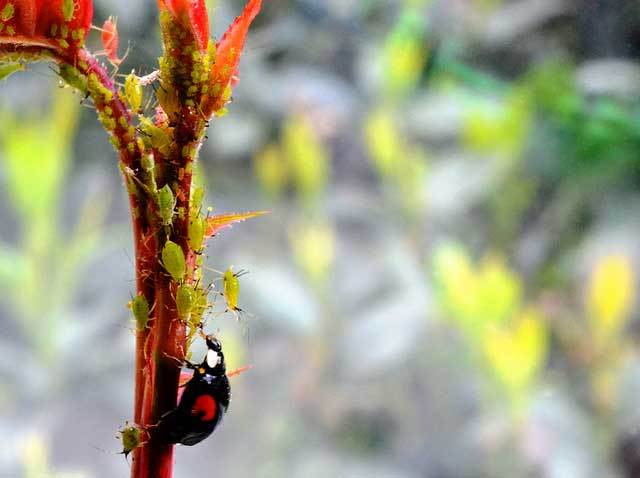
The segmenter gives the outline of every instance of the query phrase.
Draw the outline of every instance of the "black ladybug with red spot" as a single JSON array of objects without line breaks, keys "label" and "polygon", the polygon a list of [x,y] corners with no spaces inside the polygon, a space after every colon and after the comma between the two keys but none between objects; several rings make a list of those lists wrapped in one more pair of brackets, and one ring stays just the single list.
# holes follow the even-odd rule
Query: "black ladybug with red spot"
[{"label": "black ladybug with red spot", "polygon": [[166,442],[191,446],[196,444],[208,437],[220,423],[228,408],[231,394],[229,381],[226,372],[226,367],[220,342],[214,336],[206,336],[206,343],[208,348],[206,356],[200,365],[187,362],[186,367],[194,369],[193,376],[188,382],[176,408],[163,416],[158,424],[157,432]]}]

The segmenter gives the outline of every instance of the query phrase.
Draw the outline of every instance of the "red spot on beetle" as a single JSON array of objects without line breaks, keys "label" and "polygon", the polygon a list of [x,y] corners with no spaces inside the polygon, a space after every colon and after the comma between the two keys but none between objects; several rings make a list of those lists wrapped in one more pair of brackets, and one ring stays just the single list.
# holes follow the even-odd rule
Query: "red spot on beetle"
[{"label": "red spot on beetle", "polygon": [[216,401],[212,396],[208,395],[200,395],[195,400],[191,410],[192,415],[196,415],[200,416],[201,420],[205,421],[209,421],[214,419],[216,415],[217,405]]}]

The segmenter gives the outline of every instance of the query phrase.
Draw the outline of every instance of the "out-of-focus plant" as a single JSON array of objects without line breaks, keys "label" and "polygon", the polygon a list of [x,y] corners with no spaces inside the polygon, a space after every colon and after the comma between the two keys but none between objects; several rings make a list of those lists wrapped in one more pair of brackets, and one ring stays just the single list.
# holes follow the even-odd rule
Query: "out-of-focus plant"
[{"label": "out-of-focus plant", "polygon": [[587,299],[587,307],[591,330],[596,344],[600,347],[607,347],[608,343],[619,339],[622,329],[629,317],[630,310],[634,301],[636,284],[633,270],[628,258],[622,255],[612,255],[601,258],[594,268],[591,278]]},{"label": "out-of-focus plant", "polygon": [[462,145],[481,153],[497,154],[506,160],[514,161],[520,158],[530,132],[530,124],[532,120],[531,92],[524,86],[516,86],[502,98],[492,101],[486,100],[470,106],[465,113],[462,135]]},{"label": "out-of-focus plant", "polygon": [[[129,305],[136,320],[136,359],[134,421],[143,433],[143,440],[133,453],[132,477],[137,478],[171,478],[173,469],[173,441],[162,434],[157,426],[163,416],[176,407],[181,363],[188,354],[194,331],[203,329],[203,315],[210,306],[207,296],[210,290],[202,281],[202,253],[209,238],[228,225],[257,215],[253,213],[210,216],[203,214],[203,188],[195,188],[192,181],[195,163],[210,120],[224,114],[237,78],[239,61],[249,27],[261,8],[261,0],[249,0],[242,13],[217,42],[210,40],[208,14],[204,0],[158,0],[158,5],[163,47],[158,70],[143,78],[131,72],[121,85],[114,82],[114,75],[84,45],[93,17],[92,0],[56,0],[47,3],[0,0],[0,63],[11,72],[32,61],[50,61],[57,64],[59,78],[91,100],[100,121],[117,152],[130,201],[135,252],[136,292]],[[34,149],[28,156],[33,163],[32,167],[9,162],[22,215],[34,214],[41,201],[55,201],[64,173],[65,159],[37,155]],[[107,60],[117,69],[121,62],[117,51],[119,39],[115,22],[109,17],[100,31]],[[39,143],[46,152],[52,145],[57,156],[65,156],[66,130],[61,128],[61,137],[47,136],[51,144]],[[159,81],[151,102],[145,102],[145,86]],[[53,228],[46,222],[56,219],[42,216],[30,223],[41,228]],[[39,131],[28,126],[23,133],[37,138]],[[53,124],[59,123],[64,111],[57,111]],[[9,140],[7,149],[24,147]],[[41,230],[24,231],[36,238]],[[25,188],[29,181],[41,191]],[[34,139],[25,145],[39,144]],[[33,127],[47,128],[34,122]]]},{"label": "out-of-focus plant", "polygon": [[418,146],[409,144],[399,129],[392,110],[386,108],[382,108],[371,113],[364,124],[365,134],[365,139],[370,158],[376,171],[387,189],[387,193],[392,203],[398,205],[399,209],[411,218],[422,211],[426,204],[426,181],[428,177],[428,164],[426,153]]},{"label": "out-of-focus plant", "polygon": [[307,116],[300,114],[293,114],[283,126],[282,141],[282,148],[291,177],[291,181],[303,206],[312,210],[319,205],[321,196],[325,191],[330,171],[330,154],[325,148],[311,122]]},{"label": "out-of-focus plant", "polygon": [[295,260],[311,284],[320,290],[329,278],[335,255],[335,234],[325,208],[326,190],[331,170],[331,156],[308,116],[301,112],[293,112],[284,123],[280,141],[276,144],[270,144],[254,157],[254,166],[257,177],[262,189],[273,198],[279,197],[288,186],[292,189],[302,212],[294,220],[289,232],[290,242]]},{"label": "out-of-focus plant", "polygon": [[[24,339],[31,344],[42,365],[52,367],[62,354],[60,348],[67,340],[65,330],[78,324],[70,324],[69,306],[80,282],[81,273],[98,251],[99,238],[103,235],[103,220],[109,204],[109,197],[103,192],[95,191],[86,198],[79,210],[74,231],[69,234],[62,230],[60,213],[64,190],[69,186],[68,177],[71,158],[71,144],[75,131],[79,110],[76,98],[63,91],[57,91],[53,96],[51,110],[46,115],[32,113],[30,118],[17,116],[6,108],[0,114],[1,159],[6,175],[6,187],[18,224],[19,246],[14,247],[4,243],[0,247],[0,282],[4,291],[3,298],[13,310],[12,316],[23,329]],[[47,327],[39,326],[46,311]]]},{"label": "out-of-focus plant", "polygon": [[62,472],[52,470],[48,457],[49,453],[47,444],[44,438],[35,432],[26,438],[22,452],[23,478],[85,478],[87,474],[76,472]]},{"label": "out-of-focus plant", "polygon": [[433,259],[433,273],[437,290],[437,298],[446,319],[451,320],[460,330],[474,357],[480,361],[516,414],[522,413],[545,365],[548,348],[547,329],[542,314],[535,306],[524,303],[522,280],[506,266],[503,258],[495,254],[486,254],[478,264],[474,264],[463,247],[456,244],[444,244],[435,251]]},{"label": "out-of-focus plant", "polygon": [[615,403],[618,376],[633,344],[624,333],[624,328],[630,318],[630,312],[635,300],[636,280],[630,261],[626,256],[617,254],[601,257],[593,268],[586,296],[586,304],[591,352],[589,355],[591,367],[592,391],[595,404],[603,412],[608,413]]},{"label": "out-of-focus plant", "polygon": [[411,2],[411,5],[407,5],[398,16],[395,24],[385,39],[381,61],[384,95],[388,99],[400,98],[415,89],[419,82],[431,54],[425,18],[419,4],[424,2]]}]

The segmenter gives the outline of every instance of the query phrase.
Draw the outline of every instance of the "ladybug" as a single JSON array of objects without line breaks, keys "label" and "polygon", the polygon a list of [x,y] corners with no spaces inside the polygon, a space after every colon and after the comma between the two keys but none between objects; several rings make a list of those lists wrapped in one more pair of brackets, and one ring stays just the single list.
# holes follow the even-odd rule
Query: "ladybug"
[{"label": "ladybug", "polygon": [[195,369],[193,375],[188,382],[176,408],[162,416],[158,424],[158,432],[164,441],[174,444],[181,444],[189,446],[195,445],[209,436],[220,423],[228,408],[231,394],[229,381],[226,372],[226,367],[220,342],[214,336],[206,336],[206,342],[208,350],[202,364],[195,364],[187,363],[186,367]]}]

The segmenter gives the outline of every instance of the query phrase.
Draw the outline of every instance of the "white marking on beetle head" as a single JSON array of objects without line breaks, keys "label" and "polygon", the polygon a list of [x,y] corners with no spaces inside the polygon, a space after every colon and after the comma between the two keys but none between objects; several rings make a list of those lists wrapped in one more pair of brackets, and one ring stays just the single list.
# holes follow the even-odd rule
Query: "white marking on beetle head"
[{"label": "white marking on beetle head", "polygon": [[220,362],[221,358],[219,354],[213,350],[208,350],[206,358],[207,365],[211,368],[215,368]]}]

